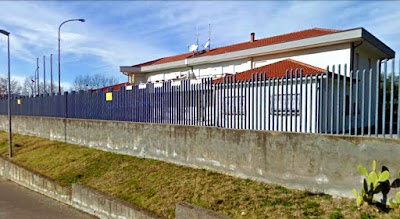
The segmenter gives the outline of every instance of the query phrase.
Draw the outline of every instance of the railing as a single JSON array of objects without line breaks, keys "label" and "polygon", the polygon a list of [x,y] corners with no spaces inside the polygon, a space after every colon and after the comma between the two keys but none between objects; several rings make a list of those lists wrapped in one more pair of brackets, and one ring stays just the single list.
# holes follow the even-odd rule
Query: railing
[{"label": "railing", "polygon": [[[361,135],[389,137],[400,137],[400,127],[399,103],[400,95],[400,75],[395,73],[394,60],[391,64],[391,71],[388,70],[388,61],[382,64],[382,69],[376,69],[348,71],[346,66],[333,66],[324,73],[304,75],[302,69],[295,69],[287,70],[285,76],[277,78],[270,78],[266,72],[253,74],[250,80],[237,81],[235,75],[225,77],[223,82],[217,82],[210,79],[194,80],[188,80],[122,87],[120,91],[98,92],[90,91],[66,92],[62,95],[51,94],[32,97],[20,97],[12,100],[12,115],[19,115],[110,120],[204,126],[213,126],[237,129],[244,129],[353,135]],[[7,114],[7,100],[0,100],[0,114]]]}]

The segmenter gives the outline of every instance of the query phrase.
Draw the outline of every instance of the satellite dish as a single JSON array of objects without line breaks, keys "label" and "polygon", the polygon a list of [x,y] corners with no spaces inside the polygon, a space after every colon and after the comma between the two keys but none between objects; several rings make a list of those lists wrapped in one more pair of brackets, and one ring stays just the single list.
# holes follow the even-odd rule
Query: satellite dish
[{"label": "satellite dish", "polygon": [[204,46],[205,49],[209,49],[210,43],[208,40]]},{"label": "satellite dish", "polygon": [[192,52],[197,51],[198,47],[198,45],[197,44],[193,44],[189,47],[189,51]]}]

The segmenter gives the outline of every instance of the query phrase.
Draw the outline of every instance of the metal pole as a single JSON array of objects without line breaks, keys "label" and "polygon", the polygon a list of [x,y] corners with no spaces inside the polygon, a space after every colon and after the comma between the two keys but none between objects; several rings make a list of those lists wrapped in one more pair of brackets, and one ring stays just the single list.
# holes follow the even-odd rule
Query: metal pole
[{"label": "metal pole", "polygon": [[53,77],[52,62],[52,55],[54,54],[50,54],[50,67],[51,81],[50,88],[51,86],[50,90],[52,91],[50,91],[53,95]]},{"label": "metal pole", "polygon": [[85,20],[83,19],[70,19],[72,20],[67,20],[63,22],[59,25],[58,32],[58,93],[61,94],[60,77],[60,32],[62,25],[68,22],[75,21],[85,22]]},{"label": "metal pole", "polygon": [[9,38],[10,33],[4,30],[0,29],[0,33],[5,35],[7,36],[8,54],[8,93],[7,97],[8,101],[8,115],[9,125],[8,123],[9,129],[9,134],[8,138],[9,148],[9,156],[11,159],[13,154],[12,151],[12,129],[11,110],[11,86],[10,67],[10,36]]},{"label": "metal pole", "polygon": [[40,79],[39,64],[39,58],[37,58],[37,85],[38,97],[40,94]]},{"label": "metal pole", "polygon": [[46,74],[45,67],[45,56],[43,56],[43,74],[44,78],[43,81],[44,79],[43,94],[44,94],[48,93],[46,91],[46,79],[45,75],[46,77],[45,72]]},{"label": "metal pole", "polygon": [[62,23],[59,27],[58,32],[58,93],[60,96],[61,92],[60,79],[60,30]]},{"label": "metal pole", "polygon": [[12,150],[12,127],[11,110],[11,105],[10,101],[11,97],[11,86],[10,69],[10,41],[9,34],[7,34],[8,41],[7,39],[8,47],[8,110],[9,128],[9,156],[11,159],[13,155]]}]

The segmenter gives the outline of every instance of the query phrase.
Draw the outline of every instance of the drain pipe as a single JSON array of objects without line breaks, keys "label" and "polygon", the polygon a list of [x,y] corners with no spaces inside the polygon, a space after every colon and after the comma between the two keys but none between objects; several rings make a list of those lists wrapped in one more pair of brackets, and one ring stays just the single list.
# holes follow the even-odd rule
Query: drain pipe
[{"label": "drain pipe", "polygon": [[354,57],[355,49],[360,46],[363,42],[362,40],[358,45],[355,46],[354,43],[351,43],[351,50],[350,54],[351,52],[350,61],[350,71],[352,71],[353,70],[354,72]]}]

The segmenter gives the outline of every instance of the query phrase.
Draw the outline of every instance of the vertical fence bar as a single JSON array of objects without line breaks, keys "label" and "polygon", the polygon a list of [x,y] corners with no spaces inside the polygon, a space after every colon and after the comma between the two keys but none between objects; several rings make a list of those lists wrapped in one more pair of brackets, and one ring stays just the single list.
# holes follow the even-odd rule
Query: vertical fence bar
[{"label": "vertical fence bar", "polygon": [[247,87],[248,85],[247,89],[248,101],[247,110],[248,114],[247,121],[247,129],[250,129],[251,127],[251,114],[250,110],[251,100],[251,80],[247,80]]},{"label": "vertical fence bar", "polygon": [[235,99],[233,92],[234,92],[233,88],[234,84],[234,75],[232,75],[228,78],[230,78],[228,87],[229,89],[229,122],[229,126],[231,129],[234,128],[234,109],[235,103],[234,99]]},{"label": "vertical fence bar", "polygon": [[203,77],[201,85],[202,95],[201,94],[202,102],[202,118],[203,124],[201,125],[206,126],[207,124],[207,117],[206,113],[207,113],[206,109],[207,105],[207,101],[206,94],[207,96],[206,89],[207,89],[206,84],[206,79],[204,78]]},{"label": "vertical fence bar", "polygon": [[385,133],[386,131],[385,127],[386,123],[386,86],[387,68],[387,61],[385,61],[384,65],[384,69],[383,86],[383,92],[382,109],[382,133],[383,137],[385,137]]},{"label": "vertical fence bar", "polygon": [[309,75],[305,75],[305,97],[304,101],[305,99],[304,110],[304,120],[305,126],[304,124],[305,129],[305,133],[309,132],[308,131],[308,119],[307,121],[308,114],[308,110],[307,108],[309,107],[308,102],[308,79]]},{"label": "vertical fence bar", "polygon": [[390,101],[390,114],[389,133],[391,138],[393,138],[393,115],[394,93],[394,79],[395,69],[395,62],[393,59],[392,63],[392,67],[391,84]]},{"label": "vertical fence bar", "polygon": [[[188,88],[187,90],[188,81],[190,81],[190,79],[184,79],[183,82],[182,96],[183,96],[182,100],[183,112],[183,123],[184,125],[188,125],[187,110],[187,103],[188,97],[187,99],[187,94]],[[204,80],[202,80],[202,84],[204,88]]]},{"label": "vertical fence bar", "polygon": [[221,127],[225,127],[225,111],[224,113],[225,108],[224,103],[225,105],[225,101],[223,96],[224,92],[224,87],[225,81],[226,79],[224,78],[223,82],[220,82],[219,86],[220,92],[219,90],[220,102],[219,110],[220,120],[220,125]]},{"label": "vertical fence bar", "polygon": [[207,78],[206,81],[207,79],[207,126],[210,126],[212,122],[212,116],[211,112],[212,106],[211,94],[212,88],[212,82],[211,78]]},{"label": "vertical fence bar", "polygon": [[[312,133],[312,129],[313,121],[312,117],[313,113],[313,103],[315,106],[317,98],[316,91],[315,93],[315,101],[313,101],[314,97],[313,90],[313,84],[314,76],[316,81],[317,81],[317,76],[315,75],[310,75],[310,101],[311,101],[309,105],[310,105],[310,110],[309,115],[310,120],[309,124],[310,128],[310,132]],[[326,99],[328,99],[328,97],[324,98]],[[327,104],[327,100],[325,101]],[[326,106],[327,108],[327,105]],[[316,130],[315,131],[316,133]]]},{"label": "vertical fence bar", "polygon": [[[288,98],[285,100],[288,101],[290,101],[290,104],[288,104],[289,106],[289,121],[287,122],[289,126],[285,128],[289,131],[292,132],[293,130],[293,97],[293,77],[294,73],[296,70],[291,69],[290,72],[290,79],[289,77],[290,83],[290,95],[288,92],[287,94],[290,99]],[[287,88],[286,90],[288,90]]]},{"label": "vertical fence bar", "polygon": [[330,113],[331,111],[330,118],[331,121],[330,126],[330,133],[333,134],[334,124],[334,106],[335,108],[334,102],[335,98],[334,97],[334,91],[335,83],[334,85],[335,71],[335,64],[332,68],[332,82],[331,99],[331,108]]},{"label": "vertical fence bar", "polygon": [[371,119],[372,103],[372,97],[373,93],[372,90],[372,76],[373,72],[372,69],[373,68],[369,69],[369,81],[368,103],[368,136],[371,136]]},{"label": "vertical fence bar", "polygon": [[[297,116],[298,106],[297,108],[298,102],[298,69],[295,69],[295,80],[294,78],[295,82],[295,108],[294,117],[293,119],[293,114],[289,115],[291,116],[291,120],[295,119],[294,120],[294,124],[295,128],[294,127],[295,132],[298,132],[298,125]],[[291,95],[293,99],[293,92]],[[292,112],[292,109],[291,110]]]},{"label": "vertical fence bar", "polygon": [[[288,108],[290,109],[289,111],[291,117],[292,115],[294,113],[292,112],[293,106],[293,73],[293,69],[291,69],[290,72],[290,99],[289,101],[288,86],[289,86],[287,82],[286,85],[287,85],[286,92],[286,118],[287,120]],[[292,117],[290,118],[290,122],[289,129],[287,126],[286,130],[292,132],[293,130],[293,122]],[[286,70],[286,76],[288,72]],[[289,106],[289,102],[290,100],[290,104]]]},{"label": "vertical fence bar", "polygon": [[263,72],[263,82],[264,88],[263,86],[264,93],[263,91],[264,95],[263,97],[264,99],[263,109],[261,114],[264,115],[264,119],[263,123],[264,123],[263,127],[264,129],[262,130],[267,130],[267,86],[266,81],[267,83],[266,78],[266,72]]},{"label": "vertical fence bar", "polygon": [[195,84],[194,82],[191,86],[191,90],[192,89],[190,93],[191,93],[192,109],[192,125],[197,125],[196,122],[196,100],[195,102],[196,94],[196,86],[197,80]]},{"label": "vertical fence bar", "polygon": [[173,109],[172,90],[172,81],[168,81],[167,83],[168,89],[168,124],[173,124],[173,118],[172,114],[173,110],[171,109]]},{"label": "vertical fence bar", "polygon": [[268,95],[267,99],[268,103],[268,130],[271,131],[271,121],[272,123],[271,116],[271,101],[272,103],[271,96],[271,79],[272,78],[268,77]]},{"label": "vertical fence bar", "polygon": [[280,131],[284,131],[283,126],[283,119],[284,115],[283,117],[284,110],[283,112],[284,106],[284,77],[282,77],[280,78],[281,84],[280,82],[281,88],[281,93],[280,91],[281,97],[281,121],[280,125],[281,127]]},{"label": "vertical fence bar", "polygon": [[211,124],[215,127],[217,123],[217,115],[216,111],[217,107],[216,95],[217,89],[217,83],[214,83],[211,78],[212,88],[212,94],[213,110],[213,124]]},{"label": "vertical fence bar", "polygon": [[[245,117],[245,99],[246,101],[244,86],[244,81],[242,81],[244,80],[240,81],[240,88],[241,86],[240,90],[241,94],[240,111],[241,113],[240,120],[240,129],[243,129],[244,127],[245,120],[244,122]],[[243,106],[244,108],[242,108]]]},{"label": "vertical fence bar", "polygon": [[162,89],[162,83],[160,83],[161,87],[159,87],[155,88],[155,93],[154,91],[156,101],[155,116],[155,123],[160,123],[161,113],[160,111],[161,107],[161,96],[160,96]]},{"label": "vertical fence bar", "polygon": [[365,76],[366,72],[364,68],[361,78],[362,86],[361,97],[362,95],[361,105],[362,109],[361,110],[361,135],[364,136],[364,125],[365,109]]},{"label": "vertical fence bar", "polygon": [[318,108],[322,108],[318,106],[317,99],[318,101],[321,97],[322,99],[322,91],[320,88],[322,87],[323,79],[324,78],[317,76],[319,75],[315,75],[315,101],[316,99],[314,106],[314,112],[315,110],[314,117],[314,129],[315,133],[319,133],[318,127],[319,117],[320,117],[319,114]]},{"label": "vertical fence bar", "polygon": [[339,134],[340,121],[339,117],[340,119],[340,86],[341,70],[341,66],[339,63],[338,68],[338,72],[337,89],[337,94],[336,103],[337,111],[335,119],[336,119],[336,134]]},{"label": "vertical fence bar", "polygon": [[251,81],[252,92],[251,93],[251,105],[253,108],[251,111],[251,129],[254,130],[255,128],[254,111],[255,111],[254,107],[255,107],[254,101],[255,99],[254,100],[255,92],[255,79],[254,81],[255,76],[256,75],[252,74]]},{"label": "vertical fence bar", "polygon": [[275,107],[274,109],[275,105],[275,78],[273,78],[272,81],[272,90],[271,105],[272,105],[271,110],[272,117],[271,122],[272,130],[275,131]]},{"label": "vertical fence bar", "polygon": [[399,59],[399,64],[398,64],[399,66],[397,86],[398,86],[398,97],[397,101],[398,105],[397,112],[397,137],[400,138],[400,61]]},{"label": "vertical fence bar", "polygon": [[[288,79],[289,81],[288,74],[288,69],[286,69],[285,76],[285,88],[286,92],[285,95],[286,99],[285,104],[285,127],[286,131],[289,131],[288,120],[288,114],[289,102],[288,104],[289,97],[288,99],[289,84]],[[291,90],[292,88],[292,80],[293,82],[292,73],[292,69],[290,72]],[[292,120],[290,120],[290,131],[292,131]],[[290,107],[290,115],[292,115],[292,107]],[[282,101],[283,99],[283,92],[282,94]],[[292,92],[291,93],[292,95]],[[282,112],[283,114],[283,111]]]},{"label": "vertical fence bar", "polygon": [[318,109],[317,115],[318,115],[317,121],[319,123],[315,125],[319,127],[316,130],[315,128],[315,133],[322,133],[322,117],[323,105],[321,104],[323,99],[323,86],[324,80],[323,75],[316,75],[316,80],[318,80],[318,87],[316,92],[318,93],[318,100],[322,100],[317,102],[319,103],[316,103],[316,109]]},{"label": "vertical fence bar", "polygon": [[226,76],[224,77],[223,90],[223,102],[224,100],[223,109],[224,119],[223,123],[225,128],[228,128],[227,121],[227,105],[226,101],[227,86],[228,76]]},{"label": "vertical fence bar", "polygon": [[[325,120],[325,128],[324,126],[325,130],[324,129],[326,135],[328,133],[327,129],[328,131],[328,108],[329,86],[329,66],[327,66],[326,73],[326,87],[325,85],[326,92],[324,96],[325,96],[325,116],[324,114]],[[312,90],[312,87],[311,88]]]},{"label": "vertical fence bar", "polygon": [[343,107],[342,111],[343,115],[342,120],[342,134],[345,135],[346,123],[346,112],[347,104],[346,106],[347,92],[346,82],[347,80],[347,64],[345,64],[344,67],[343,87]]},{"label": "vertical fence bar", "polygon": [[178,86],[175,84],[174,83],[173,90],[173,116],[174,124],[179,124],[179,117],[178,119],[179,113],[179,105],[180,107],[178,100],[179,102],[179,90],[180,86]]},{"label": "vertical fence bar", "polygon": [[380,60],[377,61],[376,70],[376,95],[375,118],[375,136],[378,137],[378,131],[379,127],[378,123],[379,105],[379,89],[380,79],[379,75],[381,74],[380,69]]},{"label": "vertical fence bar", "polygon": [[[302,114],[303,110],[302,109],[303,103],[302,105],[303,99],[302,100],[303,94],[302,96],[303,88],[303,70],[301,67],[300,72],[300,80],[299,84],[300,88],[299,97],[299,102],[300,100],[299,104],[298,115],[296,111],[296,119],[297,121],[297,116],[299,116],[299,132],[302,132],[302,121],[303,123],[302,118],[303,117]],[[297,98],[297,93],[296,96]]]},{"label": "vertical fence bar", "polygon": [[234,122],[235,120],[235,124],[234,128],[236,129],[239,129],[239,117],[240,113],[239,102],[240,97],[239,92],[239,84],[238,84],[236,75],[234,75],[234,94],[233,96],[235,100],[235,106],[236,104],[234,115],[235,115]]},{"label": "vertical fence bar", "polygon": [[356,73],[356,78],[355,91],[356,89],[355,94],[356,94],[355,99],[355,126],[354,131],[356,136],[358,133],[358,112],[359,106],[358,108],[359,86],[359,70],[357,70]]},{"label": "vertical fence bar", "polygon": [[177,124],[176,121],[176,112],[177,108],[176,101],[176,88],[173,83],[173,81],[171,81],[171,113],[170,111],[171,115],[171,123],[173,124]]},{"label": "vertical fence bar", "polygon": [[253,128],[256,130],[258,130],[259,126],[258,114],[259,110],[258,111],[259,105],[259,90],[258,92],[259,84],[259,78],[260,74],[257,72],[255,75],[255,80],[253,84],[253,95],[255,96],[254,100],[253,105],[255,108],[254,112],[255,110],[253,121]]},{"label": "vertical fence bar", "polygon": [[150,91],[150,119],[151,123],[155,123],[156,121],[155,117],[156,111],[156,88],[154,83],[151,83],[151,87],[152,89]]},{"label": "vertical fence bar", "polygon": [[352,113],[353,107],[353,80],[354,74],[353,70],[350,70],[350,80],[349,97],[349,135],[353,134],[352,133],[352,115],[353,111]]}]

